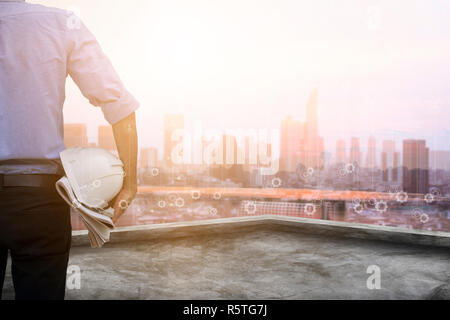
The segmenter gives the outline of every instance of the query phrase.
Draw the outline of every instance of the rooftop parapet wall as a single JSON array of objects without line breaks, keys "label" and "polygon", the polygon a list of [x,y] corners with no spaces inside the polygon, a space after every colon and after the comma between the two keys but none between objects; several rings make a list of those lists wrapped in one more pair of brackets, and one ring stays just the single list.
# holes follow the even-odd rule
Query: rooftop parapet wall
[{"label": "rooftop parapet wall", "polygon": [[[151,240],[161,238],[173,238],[196,237],[208,234],[239,233],[262,229],[271,230],[280,230],[310,234],[324,235],[331,237],[339,237],[383,241],[413,245],[421,245],[450,248],[450,233],[432,231],[412,230],[400,228],[341,222],[289,217],[265,215],[261,216],[245,217],[173,223],[117,228],[111,235],[111,243],[131,242]],[[73,231],[72,246],[88,246],[89,242],[86,231]]]}]

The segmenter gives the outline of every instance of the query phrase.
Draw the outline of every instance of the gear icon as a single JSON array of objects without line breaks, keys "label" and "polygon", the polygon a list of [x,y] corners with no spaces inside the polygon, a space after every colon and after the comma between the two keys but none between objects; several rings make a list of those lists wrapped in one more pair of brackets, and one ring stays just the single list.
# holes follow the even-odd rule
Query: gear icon
[{"label": "gear icon", "polygon": [[200,191],[196,190],[194,190],[194,192],[193,190],[191,194],[192,198],[192,199],[196,200],[200,199],[201,195]]},{"label": "gear icon", "polygon": [[151,171],[152,176],[155,177],[159,175],[159,169],[157,168],[153,168]]},{"label": "gear icon", "polygon": [[247,214],[255,214],[257,210],[257,207],[255,202],[253,201],[247,201],[244,206],[244,209]]},{"label": "gear icon", "polygon": [[307,169],[307,173],[309,176],[313,176],[315,172],[314,168],[311,167]]},{"label": "gear icon", "polygon": [[128,201],[124,200],[121,200],[119,204],[119,206],[122,210],[126,210],[129,206],[129,205]]},{"label": "gear icon", "polygon": [[396,195],[396,201],[400,203],[406,203],[408,200],[408,195],[407,193],[402,191],[403,192],[398,192]]},{"label": "gear icon", "polygon": [[425,224],[426,223],[430,220],[429,216],[427,214],[423,213],[420,217],[419,219],[421,223]]},{"label": "gear icon", "polygon": [[210,208],[209,209],[209,214],[213,216],[216,216],[218,214],[218,210],[216,208],[212,207]]},{"label": "gear icon", "polygon": [[363,208],[362,204],[358,203],[359,204],[354,204],[353,209],[355,213],[360,214],[363,212]]},{"label": "gear icon", "polygon": [[430,194],[432,194],[435,198],[441,196],[441,193],[439,189],[435,187],[433,187],[432,189],[431,187]]},{"label": "gear icon", "polygon": [[435,196],[433,194],[429,193],[425,195],[424,199],[427,204],[430,204],[434,202],[435,200]]},{"label": "gear icon", "polygon": [[281,187],[282,183],[282,180],[279,178],[275,178],[273,179],[272,180],[272,186],[273,188],[277,188]]},{"label": "gear icon", "polygon": [[388,207],[387,203],[385,203],[387,202],[382,200],[377,202],[376,201],[375,207],[376,211],[380,212],[381,213],[385,213],[387,211]]},{"label": "gear icon", "polygon": [[176,207],[180,208],[184,207],[185,202],[183,198],[180,197],[176,199],[175,202]]},{"label": "gear icon", "polygon": [[313,216],[316,212],[316,208],[314,204],[310,203],[309,203],[304,206],[304,213],[308,216]]},{"label": "gear icon", "polygon": [[220,192],[215,192],[213,196],[214,200],[220,200],[222,196]]},{"label": "gear icon", "polygon": [[356,168],[354,164],[353,163],[349,163],[345,165],[344,169],[346,174],[351,174],[355,172]]},{"label": "gear icon", "polygon": [[166,206],[166,201],[162,200],[161,199],[158,203],[158,207],[163,208],[167,207]]}]

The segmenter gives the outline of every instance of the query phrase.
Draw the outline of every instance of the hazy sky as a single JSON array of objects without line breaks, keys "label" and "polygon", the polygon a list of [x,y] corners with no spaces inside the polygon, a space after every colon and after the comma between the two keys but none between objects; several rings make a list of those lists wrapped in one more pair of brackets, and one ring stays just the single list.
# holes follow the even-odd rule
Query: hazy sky
[{"label": "hazy sky", "polygon": [[[450,0],[347,1],[343,0],[188,0],[83,0],[79,1],[41,0],[32,2],[76,11],[88,27],[96,36],[127,87],[142,104],[138,117],[141,146],[162,146],[162,115],[181,111],[186,117],[187,126],[195,120],[201,120],[204,128],[279,128],[280,119],[288,115],[304,120],[305,106],[310,90],[315,87],[319,88],[320,132],[326,139],[327,147],[333,151],[335,139],[352,135],[364,137],[373,134],[380,140],[384,138],[427,138],[431,147],[450,150]],[[104,122],[100,110],[90,107],[70,80],[65,108],[66,122],[88,122],[90,139],[96,141],[96,126]]]}]

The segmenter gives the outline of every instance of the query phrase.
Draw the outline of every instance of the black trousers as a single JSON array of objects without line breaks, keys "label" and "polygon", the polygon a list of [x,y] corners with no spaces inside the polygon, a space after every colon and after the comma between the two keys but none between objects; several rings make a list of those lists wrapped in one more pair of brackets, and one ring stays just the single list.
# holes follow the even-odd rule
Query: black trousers
[{"label": "black trousers", "polygon": [[54,186],[46,188],[12,187],[0,189],[0,300],[3,286],[8,254],[10,253],[12,262],[11,269],[15,292],[15,299],[20,300],[59,300],[64,299],[65,294],[66,274],[71,243],[70,207],[60,198]]}]

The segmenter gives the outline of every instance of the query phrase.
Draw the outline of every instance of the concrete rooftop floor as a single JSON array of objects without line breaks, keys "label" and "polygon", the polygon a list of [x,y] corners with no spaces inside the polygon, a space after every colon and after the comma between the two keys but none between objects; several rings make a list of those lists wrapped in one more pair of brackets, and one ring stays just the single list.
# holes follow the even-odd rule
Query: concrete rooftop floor
[{"label": "concrete rooftop floor", "polygon": [[[78,265],[81,269],[81,290],[67,290],[66,299],[424,299],[429,298],[434,289],[450,286],[450,248],[396,243],[366,239],[345,238],[332,235],[318,235],[261,226],[243,229],[233,233],[201,232],[188,237],[176,238],[158,238],[141,241],[114,242],[101,249],[93,249],[83,246],[72,248],[70,265]],[[369,275],[366,271],[372,264],[381,268],[381,290],[369,290],[365,284]],[[11,277],[8,272],[4,290],[4,298],[13,299]]]}]

